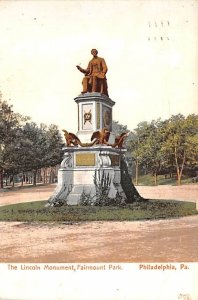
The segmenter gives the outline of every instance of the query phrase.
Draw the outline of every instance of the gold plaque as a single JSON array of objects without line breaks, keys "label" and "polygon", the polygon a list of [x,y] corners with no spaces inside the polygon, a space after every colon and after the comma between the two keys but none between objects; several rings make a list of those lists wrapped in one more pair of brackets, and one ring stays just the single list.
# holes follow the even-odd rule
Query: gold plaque
[{"label": "gold plaque", "polygon": [[95,166],[95,154],[93,153],[77,153],[76,156],[76,166]]},{"label": "gold plaque", "polygon": [[115,155],[111,154],[109,155],[111,162],[111,166],[119,166],[120,160],[119,155]]}]

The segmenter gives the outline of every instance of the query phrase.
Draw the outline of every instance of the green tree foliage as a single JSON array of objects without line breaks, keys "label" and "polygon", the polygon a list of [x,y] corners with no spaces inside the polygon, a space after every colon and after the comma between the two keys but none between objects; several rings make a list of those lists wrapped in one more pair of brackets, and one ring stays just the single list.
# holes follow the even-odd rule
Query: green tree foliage
[{"label": "green tree foliage", "polygon": [[47,142],[46,161],[45,166],[55,166],[61,162],[62,158],[62,154],[63,154],[61,150],[64,145],[61,134],[60,133],[57,125],[51,124],[47,129],[46,135],[47,141]]},{"label": "green tree foliage", "polygon": [[18,168],[17,165],[17,149],[19,141],[20,134],[19,133],[21,128],[23,124],[27,119],[27,117],[23,117],[19,114],[14,113],[12,106],[2,99],[2,95],[0,93],[0,187],[3,188],[3,174],[10,172],[16,172]]},{"label": "green tree foliage", "polygon": [[147,164],[145,153],[145,148],[146,142],[150,134],[150,124],[147,122],[140,122],[135,130],[132,132],[130,141],[128,143],[128,149],[129,149],[133,160],[135,165],[135,184],[138,185],[139,172],[139,168],[142,167]]},{"label": "green tree foliage", "polygon": [[155,186],[157,183],[157,176],[163,167],[164,163],[164,157],[163,153],[161,149],[163,142],[163,137],[162,133],[163,127],[163,122],[159,119],[156,121],[152,121],[147,128],[147,133],[146,138],[142,147],[143,163],[146,170],[146,171],[151,173],[154,177],[155,181]]},{"label": "green tree foliage", "polygon": [[1,96],[0,101],[0,187],[3,188],[3,177],[5,174],[12,175],[29,171],[33,172],[34,176],[33,179],[33,183],[36,184],[36,176],[38,169],[51,166],[55,166],[61,162],[63,141],[57,126],[53,124],[49,126],[42,124],[39,126],[33,122],[29,122],[29,117],[23,117],[19,114],[14,113],[12,106],[5,101],[3,101]]},{"label": "green tree foliage", "polygon": [[198,156],[197,158],[198,150],[198,116],[194,115],[189,115],[186,119],[183,115],[179,114],[171,117],[166,123],[164,129],[164,141],[162,147],[162,151],[166,160],[167,165],[172,162],[176,170],[178,182],[178,184],[181,184],[181,180],[184,168],[187,166],[196,166],[198,161]]},{"label": "green tree foliage", "polygon": [[39,128],[36,123],[32,122],[30,123],[26,123],[23,129],[22,134],[23,154],[26,153],[23,167],[27,170],[31,170],[33,173],[33,184],[36,185],[36,177],[38,169],[44,167],[45,161],[45,155],[47,147],[46,130],[46,126],[42,124]]},{"label": "green tree foliage", "polygon": [[182,175],[185,168],[195,168],[198,164],[198,116],[193,114],[186,117],[180,114],[178,114],[165,121],[159,119],[151,122],[141,122],[133,132],[132,139],[129,145],[130,151],[136,167],[136,184],[138,184],[138,173],[140,167],[153,175],[155,179],[155,184],[157,184],[157,175],[164,172],[176,172],[179,185],[181,183]]},{"label": "green tree foliage", "polygon": [[116,136],[119,135],[124,132],[128,132],[129,131],[126,125],[123,125],[121,124],[117,121],[112,121],[112,132],[114,132]]},{"label": "green tree foliage", "polygon": [[22,131],[22,135],[20,149],[20,154],[23,155],[23,171],[31,170],[33,173],[33,184],[36,185],[36,176],[39,169],[51,166],[54,166],[60,163],[62,154],[61,151],[63,144],[62,138],[60,134],[57,126],[52,124],[48,127],[44,124],[40,124],[40,126],[33,122],[29,123],[26,123]]}]

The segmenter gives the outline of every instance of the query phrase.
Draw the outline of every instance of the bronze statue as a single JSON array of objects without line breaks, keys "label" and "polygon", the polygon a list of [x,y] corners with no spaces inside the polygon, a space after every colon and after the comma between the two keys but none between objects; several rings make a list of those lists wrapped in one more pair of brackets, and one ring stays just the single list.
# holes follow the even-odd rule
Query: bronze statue
[{"label": "bronze statue", "polygon": [[104,94],[108,96],[108,89],[106,75],[108,69],[106,63],[104,59],[97,56],[98,52],[96,49],[91,49],[91,53],[93,56],[92,60],[89,63],[87,69],[82,68],[78,65],[76,66],[79,71],[85,74],[85,76],[82,81],[83,89],[82,93],[91,92],[98,92],[102,94]]}]

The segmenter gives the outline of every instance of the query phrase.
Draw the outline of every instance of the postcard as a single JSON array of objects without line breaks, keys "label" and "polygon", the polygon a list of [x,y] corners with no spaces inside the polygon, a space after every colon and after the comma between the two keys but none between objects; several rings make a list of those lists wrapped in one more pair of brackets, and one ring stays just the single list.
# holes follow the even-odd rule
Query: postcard
[{"label": "postcard", "polygon": [[[3,158],[5,152],[3,124],[0,136],[0,176],[3,188],[0,188],[0,211],[6,204],[33,203],[50,199],[50,206],[62,206],[61,200],[66,198],[70,217],[64,220],[61,212],[55,221],[44,216],[41,222],[26,218],[13,220],[14,208],[10,209],[10,215],[0,222],[1,239],[0,244],[0,299],[5,300],[92,300],[178,300],[198,300],[198,294],[198,240],[197,236],[198,218],[195,211],[198,207],[198,192],[195,151],[197,144],[195,134],[191,137],[191,159],[187,160],[187,151],[184,163],[175,171],[160,172],[153,168],[153,176],[146,176],[150,166],[142,157],[151,152],[151,148],[142,148],[133,164],[129,154],[125,173],[132,175],[137,197],[156,200],[170,200],[169,218],[149,213],[142,219],[136,206],[137,216],[133,221],[127,220],[120,210],[117,219],[108,217],[108,221],[97,220],[84,209],[85,219],[81,215],[79,221],[72,221],[79,198],[92,207],[105,183],[109,184],[108,199],[116,199],[121,207],[121,196],[127,195],[120,181],[120,155],[125,155],[123,144],[130,134],[134,134],[130,150],[134,155],[136,147],[150,130],[150,143],[157,148],[161,140],[152,140],[152,134],[159,124],[168,131],[163,132],[164,149],[160,149],[161,156],[169,141],[169,133],[176,129],[170,126],[176,120],[186,120],[196,125],[198,112],[197,62],[198,2],[194,0],[151,0],[109,0],[17,1],[1,0],[0,5],[0,26],[1,30],[0,49],[0,101],[6,101],[8,124],[13,111],[23,124],[29,122],[26,128],[26,138],[29,129],[36,145],[43,132],[55,139],[53,161],[58,160],[58,152],[61,147],[58,131],[67,147],[61,165],[46,166],[38,173],[27,172],[16,176],[3,171],[3,163],[11,164],[13,154],[12,150]],[[20,158],[20,163],[29,164],[37,171],[40,158],[34,144],[25,140],[15,148],[17,154],[22,146],[29,151],[29,159]],[[184,182],[181,176],[184,166],[192,166],[192,159],[195,176]],[[180,215],[180,204],[176,200],[180,200],[193,214]],[[112,130],[112,122],[124,130],[123,136]],[[107,178],[94,170],[102,168],[109,171]],[[43,179],[34,189],[30,188],[38,178]],[[91,188],[94,183],[97,192],[94,196]],[[154,160],[157,156],[158,150],[151,155]],[[135,141],[135,136],[139,131],[141,135]],[[82,186],[90,187],[90,193]],[[178,160],[175,149],[174,158]],[[116,212],[109,209],[108,214]],[[3,118],[0,114],[0,126]],[[29,214],[33,208],[28,207]]]}]

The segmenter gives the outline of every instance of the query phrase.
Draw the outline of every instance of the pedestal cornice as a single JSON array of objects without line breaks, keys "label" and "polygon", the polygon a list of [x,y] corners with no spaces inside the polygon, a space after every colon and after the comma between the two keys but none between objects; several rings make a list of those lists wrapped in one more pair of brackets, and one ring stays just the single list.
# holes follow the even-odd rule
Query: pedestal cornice
[{"label": "pedestal cornice", "polygon": [[123,154],[128,150],[125,148],[112,148],[111,146],[95,145],[97,146],[85,147],[64,147],[61,149],[65,152],[83,152],[96,151],[94,152],[102,151],[106,151],[110,153]]},{"label": "pedestal cornice", "polygon": [[115,102],[107,96],[103,94],[97,93],[84,93],[86,94],[81,94],[75,98],[74,99],[76,103],[82,102],[93,101],[97,102],[99,101],[111,106],[111,107],[115,105]]}]

